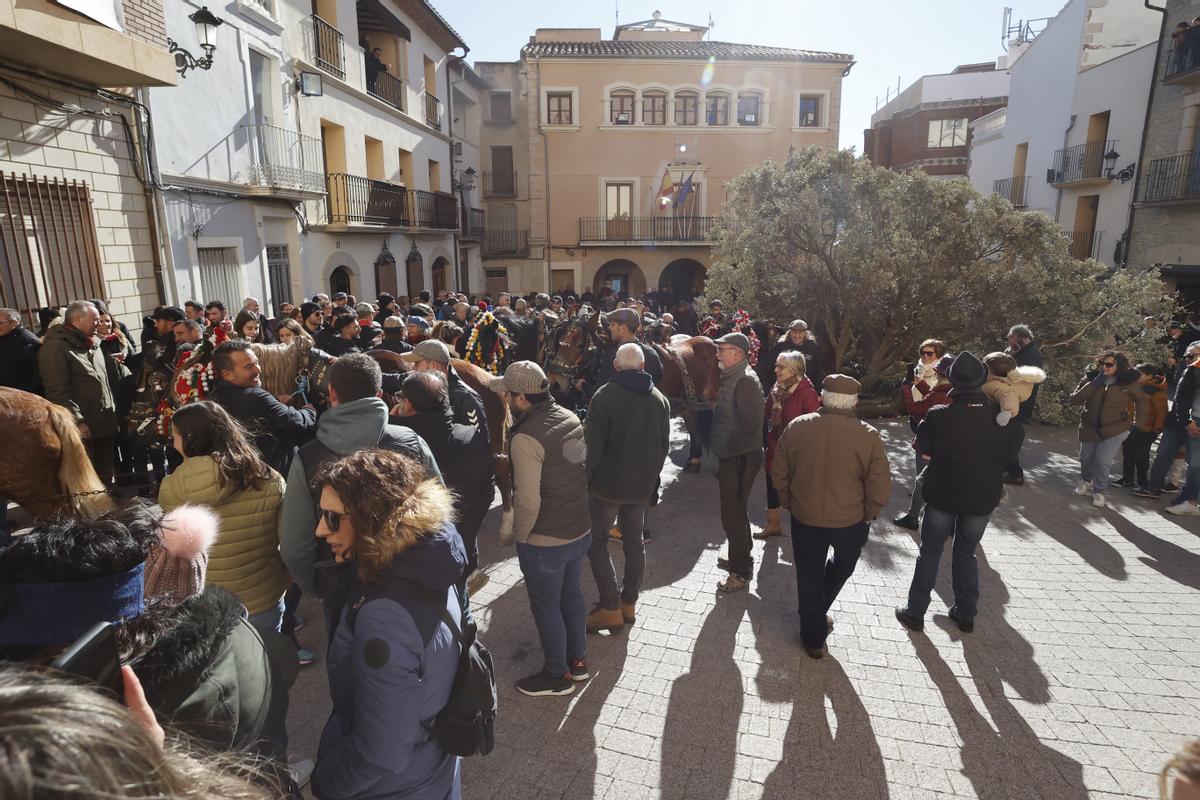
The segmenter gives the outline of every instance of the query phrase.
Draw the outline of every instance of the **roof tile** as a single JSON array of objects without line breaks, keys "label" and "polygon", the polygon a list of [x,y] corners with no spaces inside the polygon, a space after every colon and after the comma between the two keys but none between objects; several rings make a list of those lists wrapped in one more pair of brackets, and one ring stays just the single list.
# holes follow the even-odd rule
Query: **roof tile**
[{"label": "roof tile", "polygon": [[526,45],[521,51],[528,56],[582,58],[704,58],[834,62],[852,62],[854,57],[848,54],[712,41],[699,41],[603,40],[584,42],[537,42]]}]

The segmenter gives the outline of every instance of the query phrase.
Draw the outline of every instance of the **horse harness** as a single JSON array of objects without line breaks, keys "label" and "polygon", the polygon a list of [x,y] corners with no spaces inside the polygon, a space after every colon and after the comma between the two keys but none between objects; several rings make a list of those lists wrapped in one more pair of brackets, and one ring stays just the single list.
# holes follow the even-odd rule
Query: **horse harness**
[{"label": "horse harness", "polygon": [[690,410],[709,411],[715,409],[715,403],[704,402],[696,391],[694,382],[684,360],[677,350],[668,345],[661,345],[654,342],[653,346],[659,351],[666,354],[675,364],[680,371],[684,392],[684,398],[667,398],[674,404],[681,403],[686,404]]}]

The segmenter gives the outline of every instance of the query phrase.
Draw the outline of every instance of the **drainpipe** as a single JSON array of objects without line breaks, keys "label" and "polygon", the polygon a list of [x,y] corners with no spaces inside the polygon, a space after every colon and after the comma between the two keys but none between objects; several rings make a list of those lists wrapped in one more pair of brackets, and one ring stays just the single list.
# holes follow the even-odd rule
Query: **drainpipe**
[{"label": "drainpipe", "polygon": [[1141,141],[1133,180],[1134,184],[1130,199],[1127,225],[1120,242],[1121,250],[1117,265],[1123,268],[1128,267],[1128,259],[1131,248],[1134,217],[1137,209],[1136,204],[1138,191],[1143,170],[1147,143],[1147,138],[1163,49],[1163,41],[1167,28],[1166,8],[1152,5],[1148,0],[1144,0],[1145,9],[1159,12],[1162,16],[1159,36],[1151,79],[1150,90],[1143,124]]},{"label": "drainpipe", "polygon": [[[1065,151],[1068,147],[1069,135],[1076,122],[1076,115],[1071,114],[1069,124],[1065,130],[1063,136],[1063,148]],[[1055,221],[1061,226],[1060,213],[1063,190],[1060,183],[1060,188],[1057,189],[1055,211]]]},{"label": "drainpipe", "polygon": [[[449,137],[450,173],[452,195],[456,172],[454,157],[453,110],[453,89],[451,83],[451,66],[454,61],[462,59],[448,55],[445,73],[445,82],[447,90],[446,105],[447,132]],[[453,259],[455,282],[457,285],[462,278],[459,260],[459,230],[465,215],[461,212],[466,211],[465,205],[460,210],[459,219],[456,224],[452,237],[453,245]]]},{"label": "drainpipe", "polygon": [[552,246],[550,209],[551,205],[550,188],[550,166],[548,140],[543,128],[541,101],[541,83],[540,56],[535,55],[534,60],[537,73],[537,109],[538,117],[537,132],[542,137],[544,163],[545,223],[546,229],[545,236],[546,240],[543,253],[545,286],[548,293],[552,291],[551,284],[551,256]]}]

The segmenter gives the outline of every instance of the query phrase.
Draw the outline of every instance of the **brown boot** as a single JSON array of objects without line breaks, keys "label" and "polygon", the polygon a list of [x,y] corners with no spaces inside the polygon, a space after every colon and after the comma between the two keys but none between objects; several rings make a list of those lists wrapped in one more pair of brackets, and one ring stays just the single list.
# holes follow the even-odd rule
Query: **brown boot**
[{"label": "brown boot", "polygon": [[585,626],[588,633],[596,634],[606,630],[613,634],[619,633],[624,628],[624,619],[620,609],[604,609],[598,603],[585,619]]},{"label": "brown boot", "polygon": [[767,524],[761,532],[753,534],[753,538],[761,540],[776,536],[782,535],[780,519],[780,509],[767,509]]},{"label": "brown boot", "polygon": [[620,602],[620,610],[624,620],[624,624],[632,626],[636,621],[636,603],[626,603],[623,601]]}]

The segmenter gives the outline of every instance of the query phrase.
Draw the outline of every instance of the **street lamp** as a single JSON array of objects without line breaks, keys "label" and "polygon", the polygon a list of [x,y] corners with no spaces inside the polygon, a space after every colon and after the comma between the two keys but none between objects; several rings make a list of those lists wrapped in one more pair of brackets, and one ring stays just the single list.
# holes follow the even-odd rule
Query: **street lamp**
[{"label": "street lamp", "polygon": [[473,167],[468,167],[458,175],[455,181],[455,189],[464,192],[470,192],[474,187],[474,180],[476,173]]},{"label": "street lamp", "polygon": [[216,47],[216,30],[224,21],[213,15],[205,6],[187,17],[196,25],[197,38],[205,54],[202,58],[197,58],[168,37],[169,53],[174,53],[178,73],[183,78],[190,69],[200,69],[207,70],[211,68]]},{"label": "street lamp", "polygon": [[1121,155],[1114,148],[1104,155],[1105,169],[1105,176],[1110,180],[1118,180],[1122,183],[1126,183],[1134,177],[1136,162],[1133,162],[1115,174],[1114,173],[1115,164]]}]

